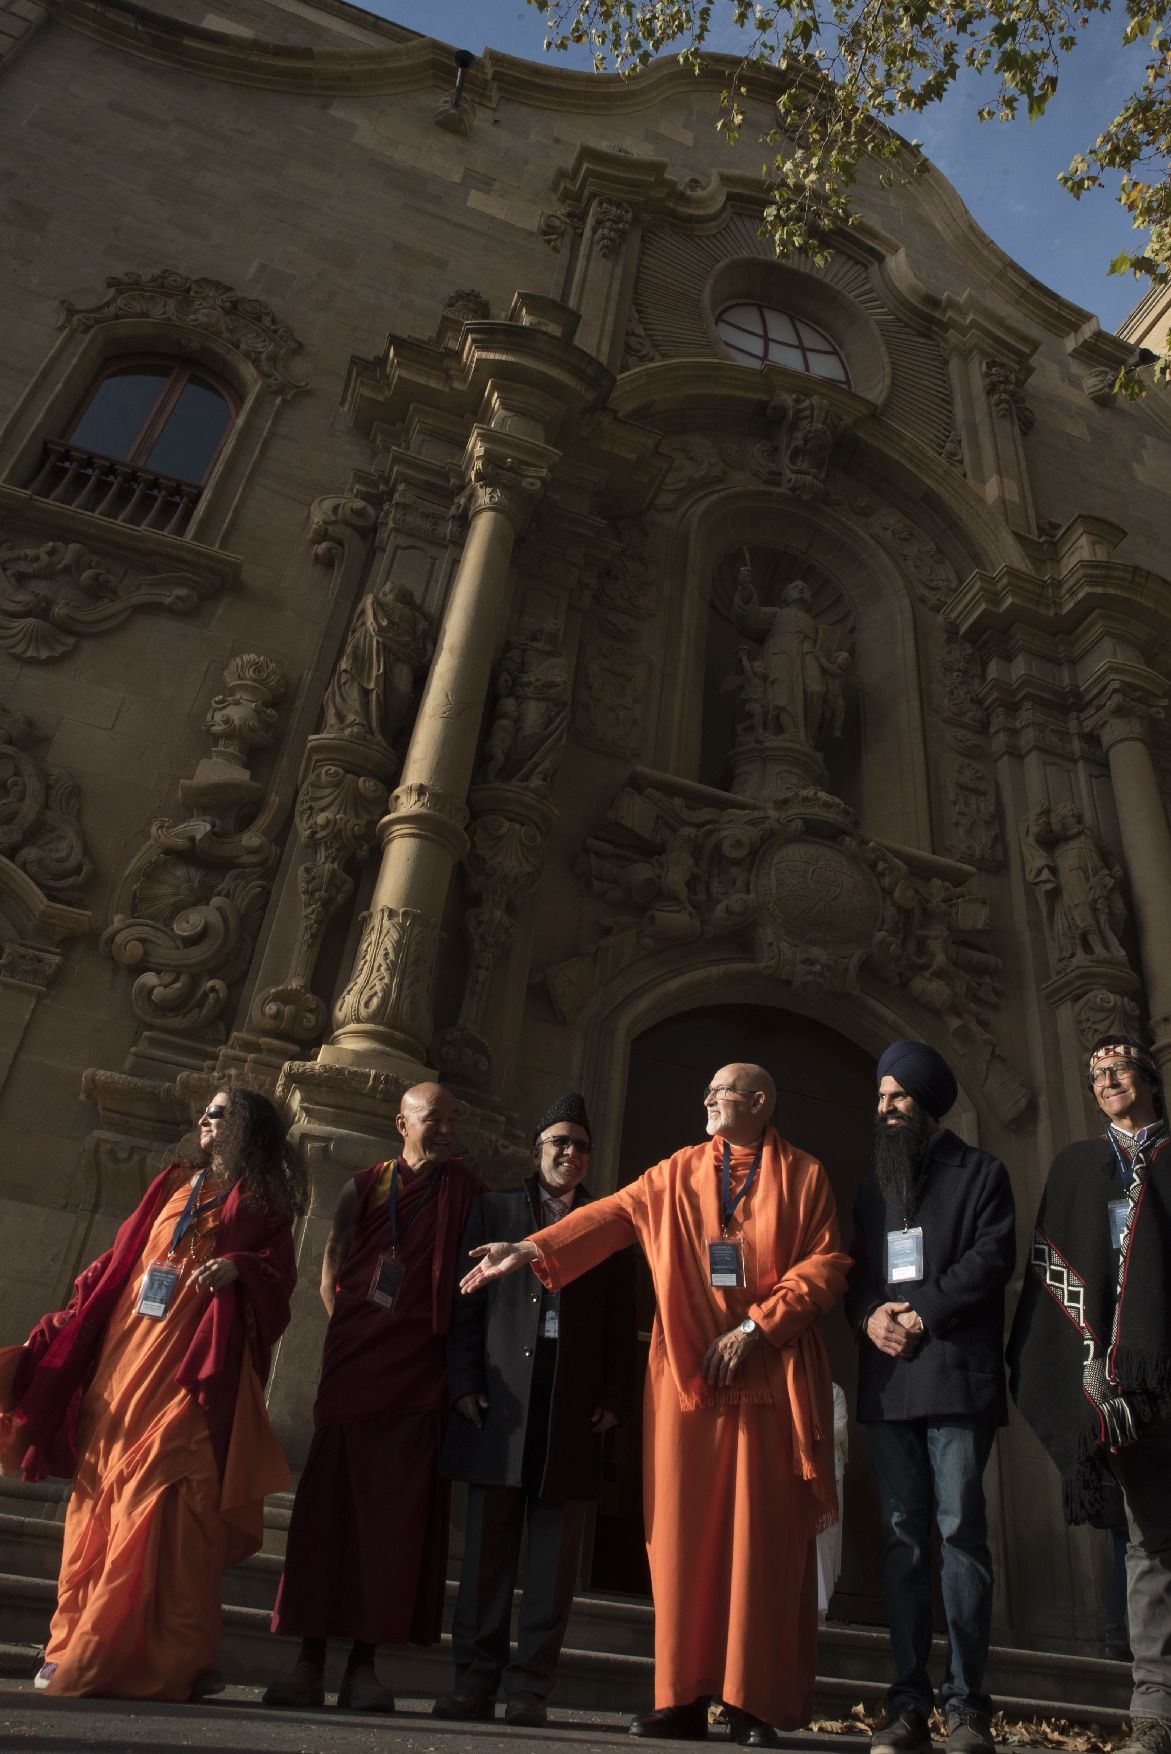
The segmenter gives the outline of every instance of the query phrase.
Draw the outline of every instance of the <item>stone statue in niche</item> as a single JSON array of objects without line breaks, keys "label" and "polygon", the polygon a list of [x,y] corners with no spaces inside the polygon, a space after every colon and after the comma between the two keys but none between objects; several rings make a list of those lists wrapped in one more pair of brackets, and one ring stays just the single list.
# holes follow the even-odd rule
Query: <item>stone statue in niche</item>
[{"label": "stone statue in niche", "polygon": [[1026,876],[1039,895],[1057,971],[1077,961],[1126,961],[1118,935],[1126,915],[1119,887],[1122,871],[1105,858],[1101,847],[1088,830],[1081,812],[1071,802],[1043,806],[1033,811],[1021,827],[1021,842]]},{"label": "stone statue in niche", "polygon": [[812,591],[806,582],[797,578],[785,587],[780,607],[763,606],[757,597],[747,556],[740,570],[732,607],[737,629],[760,643],[757,655],[742,647],[739,653],[742,674],[734,680],[742,696],[741,735],[787,739],[815,750],[827,735],[840,736],[844,720],[843,685],[853,666],[852,644],[842,629],[816,620],[811,612]]},{"label": "stone statue in niche", "polygon": [[434,647],[428,619],[411,590],[387,581],[361,599],[324,701],[322,732],[327,735],[372,739],[391,746],[413,709],[416,678],[429,661]]},{"label": "stone statue in niche", "polygon": [[495,676],[496,708],[485,742],[480,777],[484,782],[521,784],[547,791],[557,771],[568,730],[570,683],[568,662],[558,642],[558,630],[553,626],[538,626],[508,644]]}]

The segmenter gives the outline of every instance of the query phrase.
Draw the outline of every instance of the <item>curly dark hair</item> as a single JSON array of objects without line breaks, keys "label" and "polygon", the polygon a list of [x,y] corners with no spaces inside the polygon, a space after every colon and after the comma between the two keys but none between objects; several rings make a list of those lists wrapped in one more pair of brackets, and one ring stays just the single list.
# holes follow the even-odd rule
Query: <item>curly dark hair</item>
[{"label": "curly dark hair", "polygon": [[[288,1145],[283,1124],[273,1104],[263,1095],[248,1088],[234,1087],[227,1090],[227,1103],[217,1142],[220,1162],[233,1181],[241,1181],[244,1197],[256,1207],[291,1220],[306,1211],[308,1200],[307,1182],[303,1168]],[[207,1162],[206,1154],[196,1149],[196,1161]]]}]

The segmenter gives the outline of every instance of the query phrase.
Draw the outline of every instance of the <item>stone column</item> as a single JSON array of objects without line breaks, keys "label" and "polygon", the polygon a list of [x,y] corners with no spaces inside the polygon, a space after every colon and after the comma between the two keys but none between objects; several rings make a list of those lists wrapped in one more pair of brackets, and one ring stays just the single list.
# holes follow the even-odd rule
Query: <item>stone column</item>
[{"label": "stone column", "polygon": [[1165,1078],[1171,1066],[1171,836],[1148,736],[1149,720],[1162,716],[1162,706],[1150,692],[1132,683],[1124,687],[1110,680],[1091,706],[1085,722],[1099,737],[1107,755],[1139,939],[1154,1055]]},{"label": "stone column", "polygon": [[465,800],[473,769],[491,670],[503,638],[510,599],[510,566],[515,539],[544,487],[558,453],[535,438],[499,428],[479,426],[472,431],[465,457],[469,527],[399,783],[378,832],[384,852],[350,981],[335,1009],[336,1034],[320,1055],[322,1061],[401,1069],[416,1078],[423,1073],[432,1032],[431,991],[451,868],[467,849]]}]

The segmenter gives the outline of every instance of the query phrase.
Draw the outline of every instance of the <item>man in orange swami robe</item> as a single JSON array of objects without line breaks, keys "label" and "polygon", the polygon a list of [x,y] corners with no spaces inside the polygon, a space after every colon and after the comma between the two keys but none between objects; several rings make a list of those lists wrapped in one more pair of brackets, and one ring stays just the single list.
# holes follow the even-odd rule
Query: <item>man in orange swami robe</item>
[{"label": "man in orange swami robe", "polygon": [[595,1201],[522,1242],[485,1244],[461,1288],[467,1291],[530,1263],[545,1286],[555,1290],[636,1240],[650,1263],[657,1300],[645,1395],[644,1508],[655,1615],[655,1709],[630,1724],[632,1735],[699,1740],[707,1734],[707,1703],[718,1696],[729,1710],[734,1738],[745,1747],[777,1746],[775,1727],[796,1728],[811,1716],[816,1632],[815,1535],[836,1517],[831,1380],[817,1319],[843,1295],[850,1260],[839,1248],[835,1203],[822,1165],[781,1138],[769,1122],[777,1098],[773,1080],[761,1066],[731,1063],[717,1071],[704,1095],[709,1142],[679,1151],[613,1195]]}]

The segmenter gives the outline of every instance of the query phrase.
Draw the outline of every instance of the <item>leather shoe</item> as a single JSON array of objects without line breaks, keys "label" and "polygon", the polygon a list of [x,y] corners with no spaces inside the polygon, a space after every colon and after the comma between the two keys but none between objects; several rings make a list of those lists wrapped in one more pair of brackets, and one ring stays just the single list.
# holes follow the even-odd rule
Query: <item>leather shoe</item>
[{"label": "leather shoe", "polygon": [[394,1694],[379,1681],[372,1664],[361,1664],[345,1672],[337,1698],[338,1709],[360,1712],[392,1713],[396,1710]]},{"label": "leather shoe", "polygon": [[310,1661],[298,1660],[285,1680],[273,1683],[264,1693],[262,1703],[267,1706],[284,1707],[299,1709],[314,1709],[324,1705],[323,1674]]},{"label": "leather shoe", "polygon": [[464,1694],[454,1692],[436,1697],[432,1707],[432,1714],[438,1718],[450,1720],[488,1720],[495,1718],[496,1704],[495,1695],[487,1692],[475,1692]]},{"label": "leather shoe", "polygon": [[540,1728],[547,1724],[548,1714],[543,1702],[533,1697],[517,1696],[506,1701],[504,1712],[504,1723],[517,1727]]},{"label": "leather shoe", "polygon": [[634,1718],[629,1725],[629,1733],[633,1736],[696,1741],[706,1739],[708,1730],[707,1699],[700,1699],[685,1705],[674,1705],[657,1709]]},{"label": "leather shoe", "polygon": [[739,1708],[727,1706],[731,1738],[742,1747],[775,1748],[781,1745],[779,1736],[772,1726]]}]

